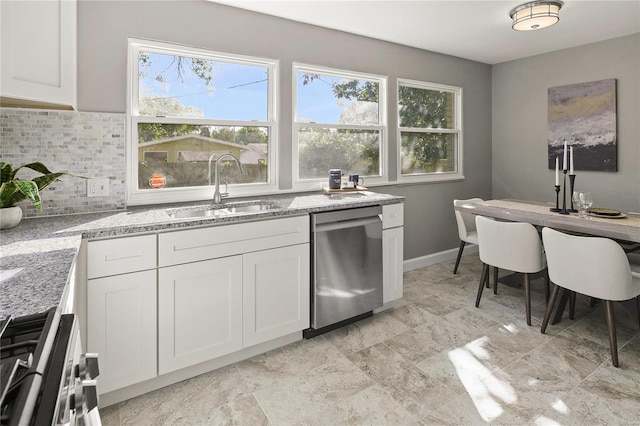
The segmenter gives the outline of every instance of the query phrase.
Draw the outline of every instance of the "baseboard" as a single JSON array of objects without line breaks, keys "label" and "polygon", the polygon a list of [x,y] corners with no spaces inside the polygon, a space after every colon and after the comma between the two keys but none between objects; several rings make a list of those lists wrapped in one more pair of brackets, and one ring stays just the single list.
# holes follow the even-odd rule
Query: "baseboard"
[{"label": "baseboard", "polygon": [[293,333],[234,352],[211,360],[162,375],[149,380],[126,387],[105,393],[100,395],[100,400],[99,407],[103,408],[182,381],[220,368],[252,357],[297,341],[302,340],[302,332],[298,331]]},{"label": "baseboard", "polygon": [[[447,250],[403,261],[403,271],[405,272],[439,263],[457,258],[458,248],[456,248]],[[466,255],[478,252],[478,246],[474,244],[466,244],[463,255]]]}]

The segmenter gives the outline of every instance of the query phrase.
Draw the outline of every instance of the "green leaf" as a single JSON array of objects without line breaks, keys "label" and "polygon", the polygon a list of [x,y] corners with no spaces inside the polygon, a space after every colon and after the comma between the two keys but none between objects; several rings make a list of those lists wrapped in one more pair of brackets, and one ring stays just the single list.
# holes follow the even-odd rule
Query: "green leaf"
[{"label": "green leaf", "polygon": [[13,176],[11,177],[15,176],[18,171],[22,168],[28,168],[43,174],[48,174],[52,173],[43,163],[39,162],[33,162],[35,163],[31,163],[23,165],[19,167],[13,172]]},{"label": "green leaf", "polygon": [[13,172],[12,163],[0,162],[0,184],[3,184],[9,181],[13,178]]},{"label": "green leaf", "polygon": [[0,199],[2,203],[2,207],[11,207],[28,198],[38,210],[41,210],[41,201],[37,184],[34,181],[15,179],[2,185],[0,192]]},{"label": "green leaf", "polygon": [[32,181],[37,184],[37,188],[41,191],[45,189],[58,179],[59,177],[68,174],[60,172],[61,173],[52,173],[41,176],[35,177]]},{"label": "green leaf", "polygon": [[[39,162],[28,163],[13,170],[11,163],[0,162],[0,175],[2,180],[0,187],[0,208],[11,207],[27,199],[29,199],[36,208],[41,211],[42,208],[41,203],[40,192],[48,187],[60,177],[66,175],[83,178],[82,176],[77,176],[62,172],[52,173],[43,163]],[[29,180],[15,178],[16,173],[23,168],[27,168],[33,170],[42,174],[42,175]]]}]

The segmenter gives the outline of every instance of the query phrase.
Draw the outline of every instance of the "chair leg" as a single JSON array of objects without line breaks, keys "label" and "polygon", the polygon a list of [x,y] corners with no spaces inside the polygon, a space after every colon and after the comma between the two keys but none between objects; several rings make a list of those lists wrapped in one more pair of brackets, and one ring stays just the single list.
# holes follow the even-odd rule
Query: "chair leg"
[{"label": "chair leg", "polygon": [[485,281],[488,281],[489,265],[485,264],[483,264],[483,268],[479,284],[475,307],[479,307],[479,305],[484,287]]},{"label": "chair leg", "polygon": [[560,287],[555,285],[550,297],[550,300],[548,301],[544,319],[541,328],[541,333],[545,333],[550,319],[552,314],[555,303],[559,293]]},{"label": "chair leg", "polygon": [[528,273],[524,273],[524,285],[525,299],[525,303],[526,317],[527,325],[531,326],[531,311],[530,288],[530,280],[529,275]]},{"label": "chair leg", "polygon": [[618,367],[619,365],[618,360],[617,341],[615,320],[614,311],[613,301],[607,300],[605,305],[606,309],[607,320],[608,330],[612,360],[613,366]]},{"label": "chair leg", "polygon": [[550,295],[550,280],[548,272],[548,269],[545,269],[545,284],[544,282],[545,288],[545,301],[548,303]]},{"label": "chair leg", "polygon": [[493,290],[494,294],[497,294],[498,278],[498,272],[499,268],[497,267],[493,267]]},{"label": "chair leg", "polygon": [[569,318],[574,321],[575,313],[576,293],[573,291],[571,291],[569,295],[570,305],[570,309]]},{"label": "chair leg", "polygon": [[590,306],[591,308],[595,307],[595,306],[597,302],[597,298],[591,297],[590,300]]},{"label": "chair leg", "polygon": [[455,265],[453,272],[453,274],[456,274],[458,269],[459,264],[461,259],[466,242],[461,240],[461,242],[457,256],[456,262]]}]

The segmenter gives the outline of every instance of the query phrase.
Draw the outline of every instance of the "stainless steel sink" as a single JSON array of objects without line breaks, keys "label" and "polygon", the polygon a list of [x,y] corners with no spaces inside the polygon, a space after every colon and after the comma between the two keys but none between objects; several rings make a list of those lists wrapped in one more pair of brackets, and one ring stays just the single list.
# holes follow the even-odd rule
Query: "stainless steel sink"
[{"label": "stainless steel sink", "polygon": [[268,211],[275,208],[279,208],[278,204],[262,200],[256,200],[258,201],[228,203],[224,204],[193,209],[176,209],[166,210],[169,217],[177,219],[184,218],[196,218],[200,217],[205,218],[211,217],[213,218],[239,214],[254,213]]},{"label": "stainless steel sink", "polygon": [[251,203],[247,204],[245,203],[239,204],[228,204],[228,207],[226,207],[226,211],[230,214],[249,213],[255,212],[268,211],[277,206],[271,203],[263,201],[260,201]]},{"label": "stainless steel sink", "polygon": [[201,209],[179,210],[172,210],[166,211],[169,217],[178,219],[181,218],[212,217],[218,217],[223,216],[227,214],[226,210],[217,208],[203,208]]}]

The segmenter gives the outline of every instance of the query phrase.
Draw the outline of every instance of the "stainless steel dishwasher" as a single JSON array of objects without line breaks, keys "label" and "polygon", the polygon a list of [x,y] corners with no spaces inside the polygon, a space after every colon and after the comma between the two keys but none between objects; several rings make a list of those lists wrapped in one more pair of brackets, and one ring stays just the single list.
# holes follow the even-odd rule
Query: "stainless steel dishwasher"
[{"label": "stainless steel dishwasher", "polygon": [[304,337],[310,338],[349,323],[371,315],[373,310],[382,306],[382,235],[381,206],[368,207],[311,214],[312,264],[311,289],[311,309],[310,328],[304,331]]}]

